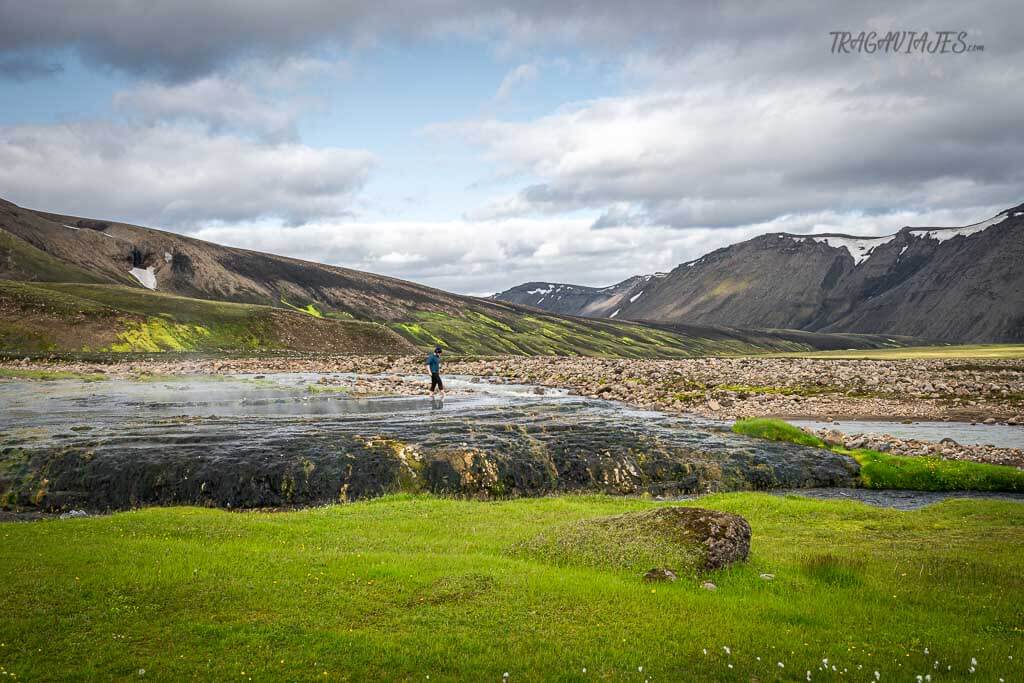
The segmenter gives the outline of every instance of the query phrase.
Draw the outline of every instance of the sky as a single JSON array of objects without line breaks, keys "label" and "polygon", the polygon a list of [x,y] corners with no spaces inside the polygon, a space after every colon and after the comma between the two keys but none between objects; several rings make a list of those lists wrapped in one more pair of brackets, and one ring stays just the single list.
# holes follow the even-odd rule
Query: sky
[{"label": "sky", "polygon": [[[904,226],[952,226],[977,222],[1024,201],[1024,6],[1015,0],[896,3],[615,0],[498,3],[473,0],[367,1],[296,0],[243,3],[225,0],[32,0],[0,0],[0,197],[32,208],[156,227],[216,242],[392,275],[460,293],[486,295],[531,280],[606,286],[636,274],[665,271],[717,248],[766,232],[888,234]],[[895,31],[929,32],[928,41],[886,50],[846,41],[837,51],[837,32],[886,34]],[[937,39],[943,30],[953,37],[944,53]]]}]

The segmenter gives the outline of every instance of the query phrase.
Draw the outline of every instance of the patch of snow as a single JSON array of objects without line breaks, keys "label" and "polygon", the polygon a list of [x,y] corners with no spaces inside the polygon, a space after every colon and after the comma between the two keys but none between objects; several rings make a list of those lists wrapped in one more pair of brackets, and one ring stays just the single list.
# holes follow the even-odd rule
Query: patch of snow
[{"label": "patch of snow", "polygon": [[65,227],[69,229],[77,231],[81,229],[80,228],[73,226],[65,224],[63,224],[63,227]]},{"label": "patch of snow", "polygon": [[653,276],[656,278],[663,278],[668,276],[668,273],[664,272],[656,272]]},{"label": "patch of snow", "polygon": [[904,245],[901,249],[897,257],[897,261],[899,259],[908,248],[908,245]]},{"label": "patch of snow", "polygon": [[1004,213],[982,222],[958,228],[943,228],[932,230],[910,230],[911,233],[923,238],[934,239],[941,243],[958,236],[962,236],[966,237],[983,231],[1006,220],[1009,216]]},{"label": "patch of snow", "polygon": [[173,255],[169,252],[165,251],[164,256],[165,262],[170,263],[173,259]]},{"label": "patch of snow", "polygon": [[640,292],[633,296],[629,299],[630,303],[632,303],[636,301],[644,292],[642,289]]},{"label": "patch of snow", "polygon": [[845,248],[853,258],[857,266],[867,260],[875,249],[895,239],[896,235],[884,236],[886,237],[864,238],[840,237],[830,236],[810,237],[813,241],[824,244],[833,248]]},{"label": "patch of snow", "polygon": [[549,285],[545,288],[540,288],[528,291],[527,293],[532,295],[533,294],[541,294],[546,295],[550,293],[554,290],[554,285]]},{"label": "patch of snow", "polygon": [[617,309],[608,317],[611,318],[615,318],[618,314],[621,309]]},{"label": "patch of snow", "polygon": [[151,290],[157,290],[157,282],[153,266],[150,266],[145,269],[137,268],[131,268],[129,272],[145,287]]},{"label": "patch of snow", "polygon": [[537,302],[537,306],[538,305],[544,301],[546,297],[542,296]]}]

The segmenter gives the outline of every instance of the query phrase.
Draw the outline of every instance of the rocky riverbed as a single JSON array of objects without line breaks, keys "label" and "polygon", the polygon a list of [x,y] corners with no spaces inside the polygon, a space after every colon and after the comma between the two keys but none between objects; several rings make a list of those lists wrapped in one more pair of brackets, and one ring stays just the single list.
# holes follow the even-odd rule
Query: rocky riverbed
[{"label": "rocky riverbed", "polygon": [[837,427],[814,429],[805,428],[806,431],[821,438],[827,443],[851,449],[867,449],[909,456],[930,456],[953,460],[963,460],[1019,467],[1024,467],[1024,450],[1017,448],[1000,448],[985,444],[961,444],[949,437],[937,442],[915,439],[906,439],[884,433],[850,433],[843,431],[841,425]]},{"label": "rocky riverbed", "polygon": [[[986,421],[1010,424],[1024,424],[1024,360],[845,360],[785,358],[707,358],[680,360],[638,360],[565,357],[507,357],[451,360],[445,363],[444,373],[570,389],[587,397],[622,401],[638,407],[727,419],[762,416],[790,417]],[[103,363],[14,361],[0,366],[15,369],[56,369],[121,377],[192,374],[224,374],[286,372],[359,372],[363,377],[344,384],[352,393],[413,395],[425,392],[422,357],[360,356],[321,356],[196,360],[156,360]]]},{"label": "rocky riverbed", "polygon": [[353,397],[350,387],[377,380],[360,376],[264,373],[230,378],[150,378],[146,381],[0,381],[0,401],[6,408],[0,424],[0,503],[7,509],[100,511],[158,504],[194,504],[237,508],[301,506],[351,500],[406,490],[486,498],[580,491],[667,496],[714,491],[855,485],[859,470],[853,459],[824,450],[744,438],[706,420],[633,409],[622,404],[527,386],[466,381],[459,395],[441,403],[420,397]]}]

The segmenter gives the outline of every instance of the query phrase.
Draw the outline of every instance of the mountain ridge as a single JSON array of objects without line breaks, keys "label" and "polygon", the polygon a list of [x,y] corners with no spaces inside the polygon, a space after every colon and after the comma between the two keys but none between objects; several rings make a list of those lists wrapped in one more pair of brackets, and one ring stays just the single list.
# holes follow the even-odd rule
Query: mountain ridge
[{"label": "mountain ridge", "polygon": [[[616,307],[595,287],[588,299],[573,302],[585,314],[656,323],[718,324],[747,328],[779,328],[812,331],[910,335],[952,342],[990,342],[1024,340],[1024,275],[1018,264],[1024,259],[1024,207],[1023,203],[977,223],[958,227],[906,226],[893,234],[867,237],[837,233],[805,234],[773,232],[721,248],[680,264],[663,277],[646,280],[644,288],[631,288],[628,299]],[[520,286],[496,294],[493,298],[551,310],[553,302],[539,301]],[[544,283],[554,289],[572,285]]]},{"label": "mountain ridge", "polygon": [[915,341],[867,335],[839,335],[751,330],[712,325],[678,328],[549,313],[507,302],[458,295],[400,279],[288,257],[220,245],[166,231],[118,222],[31,210],[0,199],[0,350],[66,351],[263,350],[286,349],[362,352],[400,352],[442,345],[449,350],[466,354],[593,355],[628,357],[668,357],[845,348],[874,348]]}]

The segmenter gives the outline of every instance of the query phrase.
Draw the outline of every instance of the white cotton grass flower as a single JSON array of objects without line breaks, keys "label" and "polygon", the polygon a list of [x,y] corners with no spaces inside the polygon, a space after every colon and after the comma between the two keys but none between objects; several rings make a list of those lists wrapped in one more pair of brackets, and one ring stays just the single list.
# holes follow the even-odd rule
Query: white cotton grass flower
[{"label": "white cotton grass flower", "polygon": [[727,646],[723,646],[722,648],[724,652],[728,655],[731,655],[731,649]]},{"label": "white cotton grass flower", "polygon": [[876,681],[881,679],[880,671],[879,673],[876,669],[876,671],[874,671],[874,677]]},{"label": "white cotton grass flower", "polygon": [[780,668],[784,668],[784,663],[780,661],[778,662],[777,663],[777,667]]},{"label": "white cotton grass flower", "polygon": [[807,681],[811,681],[812,680],[811,676],[811,672],[812,671],[808,670],[806,672],[806,679]]},{"label": "white cotton grass flower", "polygon": [[824,658],[821,660],[823,665],[827,667],[829,665],[829,661],[828,658]]}]

